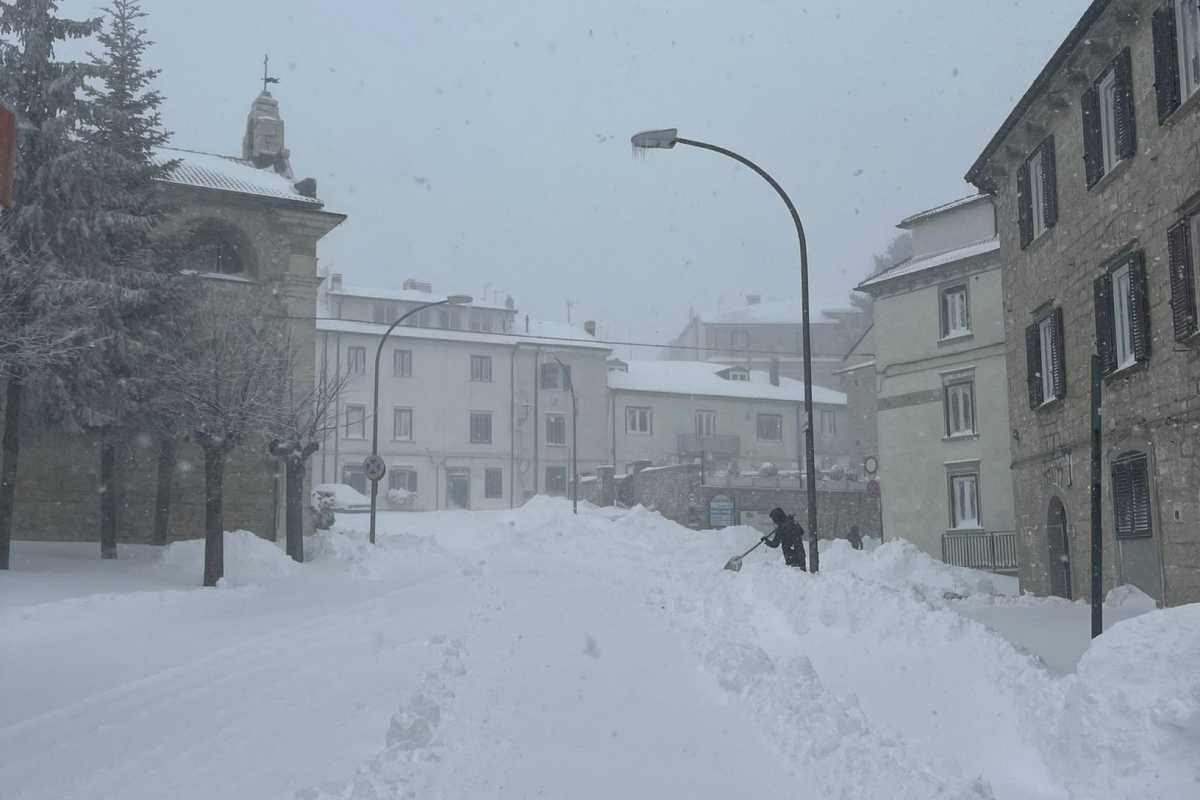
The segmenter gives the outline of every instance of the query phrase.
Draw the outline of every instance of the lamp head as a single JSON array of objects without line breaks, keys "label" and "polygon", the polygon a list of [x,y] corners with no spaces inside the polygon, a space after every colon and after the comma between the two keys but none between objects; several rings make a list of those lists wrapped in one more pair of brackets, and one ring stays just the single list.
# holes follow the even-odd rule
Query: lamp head
[{"label": "lamp head", "polygon": [[672,149],[676,144],[678,129],[670,129],[650,130],[637,133],[630,139],[636,155],[650,149]]}]

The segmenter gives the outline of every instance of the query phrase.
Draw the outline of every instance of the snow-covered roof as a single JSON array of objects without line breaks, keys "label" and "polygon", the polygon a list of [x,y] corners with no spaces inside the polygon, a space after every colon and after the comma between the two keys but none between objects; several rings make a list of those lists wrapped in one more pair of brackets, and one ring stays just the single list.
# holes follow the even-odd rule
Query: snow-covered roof
[{"label": "snow-covered roof", "polygon": [[[457,342],[493,344],[511,346],[517,342],[563,348],[576,348],[608,352],[611,348],[607,345],[597,341],[583,330],[563,323],[543,323],[530,320],[530,333],[523,332],[523,324],[520,330],[511,333],[470,331],[401,326],[392,333],[392,337]],[[385,324],[348,320],[343,320],[317,317],[316,326],[318,331],[365,334],[379,337],[387,328]]]},{"label": "snow-covered roof", "polygon": [[319,208],[323,205],[318,199],[299,194],[292,181],[268,168],[264,169],[257,168],[251,161],[201,152],[164,147],[156,150],[152,158],[160,165],[175,160],[180,162],[165,181],[174,184],[227,192],[286,200]]},{"label": "snow-covered roof", "polygon": [[[685,395],[794,402],[804,402],[804,382],[782,377],[779,386],[771,385],[768,372],[760,370],[751,370],[749,381],[726,380],[717,373],[730,369],[731,365],[706,362],[684,361],[635,360],[628,362],[627,371],[609,370],[609,388],[617,390]],[[813,403],[828,405],[846,405],[846,395],[814,384],[813,389]]]},{"label": "snow-covered roof", "polygon": [[894,279],[915,274],[937,267],[1000,251],[999,237],[992,237],[985,240],[941,253],[914,260],[907,261],[889,270],[874,276],[860,283],[857,289],[863,291]]},{"label": "snow-covered roof", "polygon": [[[706,324],[799,324],[802,320],[802,308],[800,300],[784,300],[751,304],[701,318]],[[814,322],[837,322],[833,314],[841,313],[848,314],[857,313],[856,309],[849,305],[846,298],[810,298],[810,314]]]},{"label": "snow-covered roof", "polygon": [[906,229],[911,228],[915,223],[946,212],[982,201],[990,201],[990,196],[982,193],[967,196],[914,214],[902,220],[897,224],[897,228]]},{"label": "snow-covered roof", "polygon": [[[453,292],[446,294],[434,294],[412,289],[408,290],[391,288],[365,287],[354,285],[347,285],[343,283],[342,287],[337,289],[331,288],[326,289],[327,294],[343,297],[353,297],[365,299],[391,300],[416,303],[429,303],[438,301],[457,294],[470,294],[465,292],[461,293]],[[515,314],[515,309],[509,309],[504,306],[474,301],[463,308],[476,308],[507,311]],[[327,275],[325,286],[329,286]]]}]

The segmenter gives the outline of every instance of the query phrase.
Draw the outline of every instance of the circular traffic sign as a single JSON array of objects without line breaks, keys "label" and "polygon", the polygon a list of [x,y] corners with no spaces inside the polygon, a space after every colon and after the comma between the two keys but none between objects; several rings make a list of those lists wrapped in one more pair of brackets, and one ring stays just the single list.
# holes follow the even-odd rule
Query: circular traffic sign
[{"label": "circular traffic sign", "polygon": [[878,459],[874,456],[869,456],[865,459],[864,468],[867,474],[874,475],[878,470]]},{"label": "circular traffic sign", "polygon": [[364,460],[363,465],[364,472],[369,481],[377,482],[383,478],[386,473],[386,465],[383,459],[377,454],[371,454]]}]

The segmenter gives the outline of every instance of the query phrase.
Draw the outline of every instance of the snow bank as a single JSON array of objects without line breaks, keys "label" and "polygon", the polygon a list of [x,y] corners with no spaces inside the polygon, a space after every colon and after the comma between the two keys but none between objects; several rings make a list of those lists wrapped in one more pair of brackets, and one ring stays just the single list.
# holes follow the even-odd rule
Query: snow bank
[{"label": "snow bank", "polygon": [[[301,566],[287,556],[277,545],[245,530],[225,531],[224,538],[224,576],[221,581],[221,586],[239,586],[255,584],[295,573]],[[159,564],[164,568],[194,576],[198,580],[203,575],[205,542],[201,539],[176,541],[163,549]]]},{"label": "snow bank", "polygon": [[998,595],[1003,593],[1001,586],[1013,580],[978,571],[949,565],[932,558],[906,540],[894,539],[868,550],[854,551],[846,540],[837,540],[823,544],[821,549],[822,569],[853,574],[870,581],[897,587],[908,587],[922,598],[940,598],[949,593],[963,597],[975,595]]},{"label": "snow bank", "polygon": [[1146,614],[1118,623],[1097,639],[1079,663],[1076,674],[1067,678],[1065,708],[1052,736],[1045,742],[1073,798],[1196,798],[1200,792],[1200,603]]}]

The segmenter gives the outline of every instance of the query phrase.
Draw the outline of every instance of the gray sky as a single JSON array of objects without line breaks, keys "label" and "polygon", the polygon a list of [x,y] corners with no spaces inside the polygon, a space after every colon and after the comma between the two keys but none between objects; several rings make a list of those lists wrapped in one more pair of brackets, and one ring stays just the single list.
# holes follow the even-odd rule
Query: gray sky
[{"label": "gray sky", "polygon": [[[628,136],[642,128],[677,126],[682,134],[735,148],[769,169],[791,194],[807,226],[814,295],[841,295],[868,272],[872,253],[885,247],[899,218],[970,192],[960,177],[1087,5],[1087,0],[912,0],[908,3],[756,0],[735,3],[616,0],[421,1],[369,0],[144,0],[154,46],[148,58],[163,69],[164,118],[180,147],[237,155],[246,112],[257,90],[263,52],[270,52],[297,177],[316,176],[325,206],[350,216],[320,249],[322,264],[356,284],[396,285],[409,276],[433,281],[435,290],[481,294],[485,283],[509,291],[523,310],[547,319],[565,320],[567,299],[577,300],[574,320],[597,319],[607,335],[665,342],[685,323],[689,306],[708,311],[740,304],[746,291],[780,298],[799,295],[798,254],[786,209],[758,177],[715,155],[684,148],[632,160]],[[90,11],[102,3],[68,0],[64,12]]]}]

